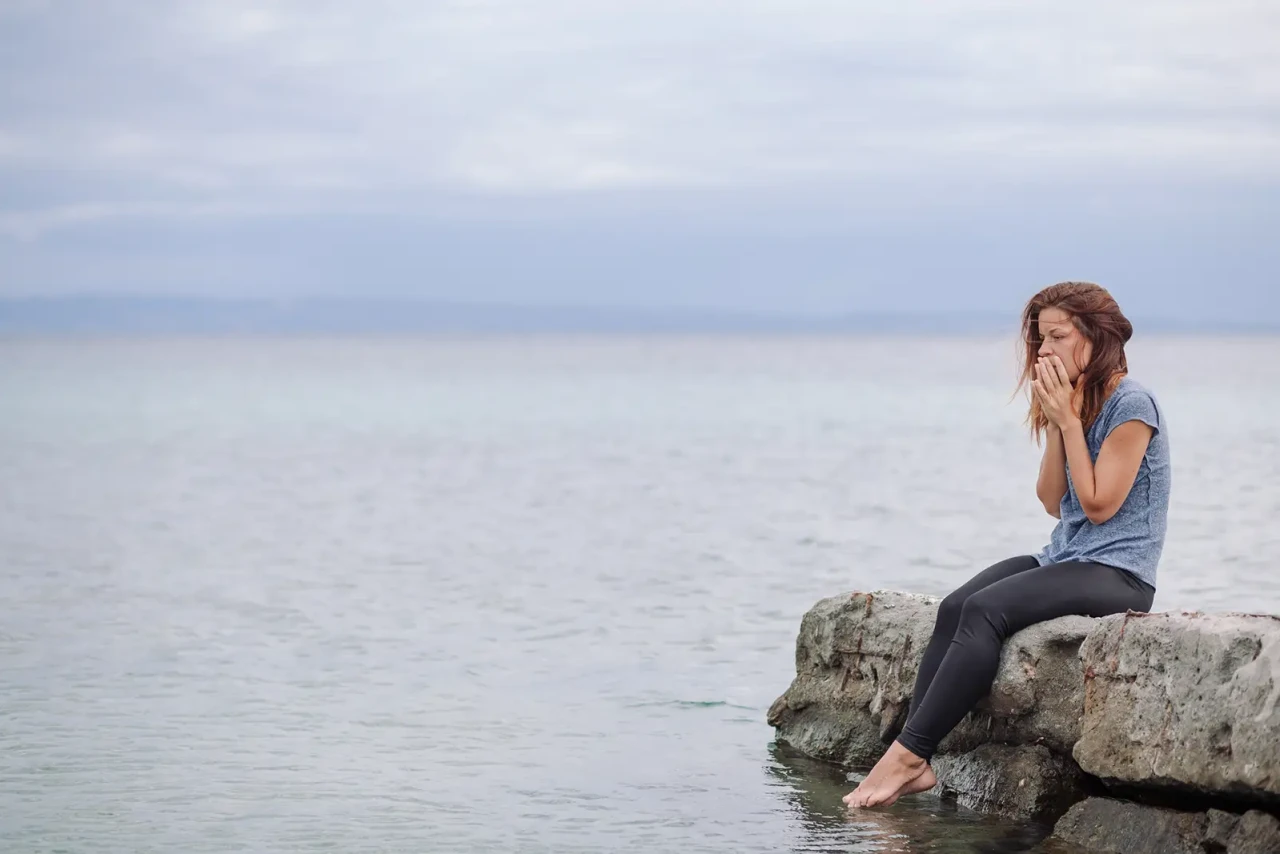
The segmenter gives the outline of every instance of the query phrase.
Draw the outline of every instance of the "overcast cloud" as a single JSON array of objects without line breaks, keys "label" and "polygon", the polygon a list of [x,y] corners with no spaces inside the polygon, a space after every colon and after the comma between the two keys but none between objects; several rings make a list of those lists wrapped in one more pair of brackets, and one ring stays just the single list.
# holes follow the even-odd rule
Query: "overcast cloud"
[{"label": "overcast cloud", "polygon": [[1274,272],[1280,256],[1280,6],[1266,2],[1187,0],[1052,3],[813,0],[570,0],[186,2],[0,0],[0,294],[126,291],[236,294],[372,293],[494,300],[716,305],[821,310],[936,302],[994,307],[1060,277],[1094,277],[1153,311],[1166,301],[1185,314],[1208,283],[1219,295],[1214,311],[1280,310]]}]

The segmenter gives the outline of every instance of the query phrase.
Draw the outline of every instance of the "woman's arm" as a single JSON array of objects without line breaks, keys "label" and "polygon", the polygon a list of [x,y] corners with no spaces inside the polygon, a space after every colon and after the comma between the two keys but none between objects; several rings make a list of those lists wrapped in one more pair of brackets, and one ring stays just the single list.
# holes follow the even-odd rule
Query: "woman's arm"
[{"label": "woman's arm", "polygon": [[1132,488],[1154,430],[1150,424],[1136,418],[1127,419],[1113,428],[1101,446],[1096,464],[1091,459],[1079,413],[1080,398],[1073,388],[1062,361],[1055,356],[1042,361],[1032,386],[1051,424],[1057,424],[1070,470],[1071,484],[1087,518],[1095,525],[1101,525],[1111,518],[1123,504]]},{"label": "woman's arm", "polygon": [[1067,459],[1071,467],[1071,479],[1085,515],[1094,525],[1101,525],[1112,517],[1124,503],[1136,478],[1153,432],[1148,424],[1136,420],[1126,421],[1115,428],[1104,441],[1095,464],[1091,461],[1081,422],[1077,419],[1066,424],[1061,431]]},{"label": "woman's arm", "polygon": [[1037,496],[1048,513],[1055,518],[1061,518],[1061,502],[1067,491],[1066,457],[1062,432],[1055,424],[1050,423],[1047,428],[1047,443],[1041,463],[1036,490]]}]

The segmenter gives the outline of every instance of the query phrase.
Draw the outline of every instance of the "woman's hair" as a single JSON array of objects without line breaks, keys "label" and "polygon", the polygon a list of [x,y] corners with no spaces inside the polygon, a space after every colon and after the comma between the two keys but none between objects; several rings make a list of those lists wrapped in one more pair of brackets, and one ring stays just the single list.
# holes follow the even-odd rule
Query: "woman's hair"
[{"label": "woman's hair", "polygon": [[[1038,325],[1040,311],[1054,306],[1068,314],[1072,323],[1092,345],[1092,353],[1076,386],[1076,393],[1084,395],[1081,404],[1081,419],[1086,432],[1099,415],[1103,404],[1128,369],[1124,346],[1132,337],[1133,327],[1109,292],[1097,284],[1086,282],[1062,282],[1045,288],[1029,300],[1022,313],[1022,335],[1025,351],[1018,389],[1023,389],[1034,377],[1034,370],[1042,342]],[[1035,438],[1039,441],[1048,425],[1048,419],[1033,393],[1027,421]],[[1080,363],[1083,353],[1076,352],[1076,362]]]}]

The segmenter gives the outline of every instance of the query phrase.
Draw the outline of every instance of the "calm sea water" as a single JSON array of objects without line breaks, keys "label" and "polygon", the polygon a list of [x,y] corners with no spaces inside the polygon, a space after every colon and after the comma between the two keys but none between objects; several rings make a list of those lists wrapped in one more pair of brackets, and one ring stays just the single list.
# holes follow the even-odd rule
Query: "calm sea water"
[{"label": "calm sea water", "polygon": [[[1022,404],[1010,403],[1013,344],[995,340],[764,338],[561,338],[415,341],[265,340],[106,342],[0,341],[0,844],[4,851],[124,852],[1019,851],[1040,829],[981,817],[924,794],[883,811],[846,814],[839,798],[853,786],[840,772],[786,756],[773,746],[764,711],[793,677],[793,646],[801,615],[817,598],[857,589],[892,588],[942,595],[991,562],[1040,547],[1053,525],[1033,496],[1038,453],[1021,427]],[[1155,339],[1131,345],[1133,375],[1155,389],[1168,412],[1175,470],[1170,532],[1154,609],[1279,611],[1280,339]]]}]

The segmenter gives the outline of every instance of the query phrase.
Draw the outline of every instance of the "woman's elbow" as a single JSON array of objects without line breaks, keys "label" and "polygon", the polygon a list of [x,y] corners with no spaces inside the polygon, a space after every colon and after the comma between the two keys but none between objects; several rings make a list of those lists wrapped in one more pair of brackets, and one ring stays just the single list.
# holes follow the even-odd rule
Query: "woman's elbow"
[{"label": "woman's elbow", "polygon": [[1054,494],[1050,491],[1039,488],[1037,490],[1037,498],[1047,513],[1056,518],[1061,518],[1061,505],[1062,501],[1065,496],[1065,492]]},{"label": "woman's elbow", "polygon": [[1107,505],[1099,505],[1091,504],[1082,508],[1087,519],[1094,525],[1101,525],[1110,520],[1120,508]]}]

